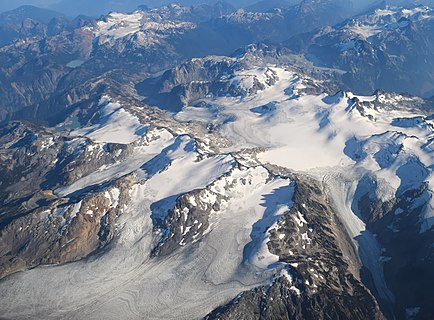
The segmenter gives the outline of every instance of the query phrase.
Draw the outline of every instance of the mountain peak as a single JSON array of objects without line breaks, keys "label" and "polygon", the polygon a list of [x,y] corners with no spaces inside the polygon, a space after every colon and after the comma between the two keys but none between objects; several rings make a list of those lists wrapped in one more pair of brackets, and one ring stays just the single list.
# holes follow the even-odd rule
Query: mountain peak
[{"label": "mountain peak", "polygon": [[11,23],[12,22],[19,22],[29,18],[33,20],[42,22],[47,23],[53,18],[60,17],[64,17],[64,14],[51,10],[45,9],[30,5],[23,5],[13,10],[1,13],[0,16],[0,22],[6,23],[7,22]]}]

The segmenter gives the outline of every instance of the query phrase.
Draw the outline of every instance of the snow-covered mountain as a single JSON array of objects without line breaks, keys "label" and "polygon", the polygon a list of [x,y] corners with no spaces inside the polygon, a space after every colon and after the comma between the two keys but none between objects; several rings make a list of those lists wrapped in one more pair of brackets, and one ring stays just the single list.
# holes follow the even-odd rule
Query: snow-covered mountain
[{"label": "snow-covered mountain", "polygon": [[63,109],[53,105],[69,105],[82,102],[88,97],[85,93],[89,89],[77,90],[78,85],[89,87],[113,77],[108,75],[115,68],[119,78],[142,78],[172,67],[191,58],[212,55],[230,55],[241,47],[254,43],[283,41],[295,34],[329,23],[339,22],[350,13],[330,19],[311,20],[307,16],[330,17],[329,10],[339,10],[323,0],[323,4],[319,6],[302,3],[286,8],[276,8],[269,12],[253,12],[243,9],[236,10],[230,5],[220,2],[210,5],[183,6],[176,4],[151,9],[144,6],[130,13],[111,13],[96,19],[81,17],[71,20],[61,17],[46,21],[54,13],[24,7],[2,15],[16,20],[20,17],[27,17],[24,21],[15,22],[9,38],[8,23],[3,33],[5,42],[0,49],[0,62],[3,68],[0,84],[3,89],[0,93],[0,120],[21,118],[41,118],[46,119],[61,116]]},{"label": "snow-covered mountain", "polygon": [[312,61],[319,66],[340,70],[345,83],[352,89],[364,94],[368,94],[378,88],[410,93],[428,97],[433,96],[432,79],[433,62],[432,57],[433,16],[432,7],[420,6],[413,6],[408,8],[385,6],[381,6],[366,14],[351,19],[333,27],[325,27],[310,34],[301,36],[288,42],[289,47],[302,52]]},{"label": "snow-covered mountain", "polygon": [[[234,37],[239,37],[239,30],[276,30],[275,17],[285,21],[285,10],[219,12],[215,16],[209,20],[196,7],[173,5],[155,9],[142,8],[130,13],[113,13],[53,36],[28,38],[0,48],[2,95],[5,99],[0,134],[0,317],[8,319],[201,319],[430,319],[434,314],[432,303],[434,268],[433,151],[434,121],[432,100],[404,93],[400,86],[390,85],[394,90],[375,90],[365,95],[349,90],[350,84],[336,64],[313,59],[313,48],[334,49],[349,66],[371,60],[356,49],[367,44],[388,52],[404,50],[385,38],[402,34],[412,51],[418,42],[405,29],[414,24],[419,28],[430,26],[431,9],[427,7],[377,9],[347,21],[291,40],[302,54],[280,44],[253,43],[223,55],[224,41],[208,48],[210,55],[190,57],[195,48],[186,46],[199,40],[234,25]],[[410,51],[401,51],[404,60]],[[307,1],[291,9],[308,5]]]}]

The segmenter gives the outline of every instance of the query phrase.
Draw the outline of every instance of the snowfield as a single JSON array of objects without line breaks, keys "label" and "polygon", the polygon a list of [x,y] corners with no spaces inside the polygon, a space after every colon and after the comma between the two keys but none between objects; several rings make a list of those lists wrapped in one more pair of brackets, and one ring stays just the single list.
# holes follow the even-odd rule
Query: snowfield
[{"label": "snowfield", "polygon": [[90,127],[79,129],[72,132],[70,136],[85,136],[96,142],[105,143],[109,143],[130,144],[142,136],[146,131],[147,127],[139,122],[139,119],[128,112],[117,102],[112,102],[109,97],[105,96],[99,101],[99,112],[101,115],[101,120],[96,124]]},{"label": "snowfield", "polygon": [[158,43],[163,39],[172,33],[181,32],[184,30],[192,29],[196,27],[193,23],[180,21],[170,21],[163,19],[159,16],[154,16],[151,11],[147,13],[143,11],[138,10],[130,14],[115,12],[113,12],[104,17],[104,19],[98,21],[95,26],[87,26],[83,29],[90,31],[97,38],[100,45],[106,44],[110,45],[119,40],[121,41],[135,36],[139,38],[146,35],[146,41],[143,45],[148,46]]},{"label": "snowfield", "polygon": [[[270,177],[268,171],[261,165],[249,167],[239,165],[233,154],[245,149],[260,148],[257,159],[261,164],[272,164],[313,176],[323,181],[329,197],[358,250],[363,264],[370,269],[379,295],[386,301],[393,301],[393,296],[386,285],[380,260],[381,248],[374,237],[366,228],[352,204],[360,191],[358,183],[366,173],[376,178],[376,188],[371,190],[380,198],[386,200],[418,187],[426,180],[434,185],[434,162],[432,141],[434,122],[425,116],[396,109],[380,109],[356,103],[374,101],[375,97],[359,97],[343,91],[334,96],[305,94],[306,79],[290,70],[269,66],[279,80],[256,94],[238,98],[230,97],[206,98],[202,107],[186,107],[174,117],[179,121],[194,121],[219,125],[219,133],[232,143],[218,154],[199,154],[194,137],[175,136],[162,128],[156,140],[144,146],[138,146],[125,160],[94,172],[56,191],[59,195],[67,195],[92,185],[99,184],[128,175],[134,176],[137,182],[130,191],[131,201],[125,208],[118,225],[118,233],[109,250],[82,261],[56,267],[41,267],[11,276],[0,283],[3,317],[14,319],[198,319],[245,290],[267,283],[283,270],[277,258],[268,251],[269,231],[282,215],[286,215],[292,206],[293,186],[291,181],[278,177]],[[151,259],[150,254],[155,241],[151,205],[162,200],[165,209],[173,208],[178,197],[188,192],[205,188],[225,198],[220,211],[212,215],[210,228],[200,241],[184,246],[167,257]],[[148,134],[148,125],[129,113],[127,107],[107,100],[101,101],[101,120],[88,128],[72,131],[71,136],[83,136],[97,143],[113,143],[131,145]],[[100,32],[113,37],[120,37],[137,31],[139,14],[127,18],[114,14],[105,22],[99,24]],[[232,80],[246,92],[253,86],[253,77],[266,82],[263,69],[243,71]],[[434,223],[434,201],[430,190],[431,201],[426,208],[422,232]],[[116,33],[110,32],[110,25],[117,23],[124,25]],[[120,196],[107,194],[111,202]]]},{"label": "snowfield", "polygon": [[[379,294],[385,301],[393,301],[393,296],[385,284],[382,265],[378,263],[381,255],[381,249],[374,236],[366,228],[363,222],[352,208],[358,182],[367,172],[377,178],[377,197],[385,201],[408,190],[418,188],[424,180],[433,185],[432,167],[434,160],[431,145],[434,130],[433,121],[409,111],[395,110],[379,110],[367,107],[357,108],[355,99],[362,102],[371,102],[376,98],[358,96],[345,92],[338,93],[334,96],[320,95],[298,95],[299,91],[304,88],[303,82],[298,75],[284,69],[276,68],[280,81],[274,86],[263,91],[252,97],[237,99],[231,97],[208,99],[206,104],[215,105],[221,114],[231,115],[233,120],[223,124],[222,132],[234,143],[228,151],[259,147],[267,149],[257,156],[262,163],[269,163],[312,175],[324,182],[342,220],[359,251],[361,260],[372,272]],[[421,233],[434,224],[434,201],[430,190],[431,200],[425,208],[425,219],[422,225]],[[181,112],[182,118],[187,118],[191,108],[186,108]],[[214,114],[212,118],[200,120],[212,122],[222,117]],[[196,118],[207,113],[193,110]],[[396,105],[404,97],[397,97]]]},{"label": "snowfield", "polygon": [[[247,243],[253,242],[254,246],[263,246],[264,239],[251,237],[253,224],[265,217],[269,219],[281,215],[290,204],[291,192],[282,198],[275,193],[282,187],[289,187],[290,181],[278,179],[267,182],[268,172],[263,168],[236,170],[233,174],[232,181],[252,180],[250,185],[237,184],[231,192],[232,196],[225,210],[215,217],[213,230],[193,248],[187,248],[167,258],[153,259],[149,258],[153,237],[150,205],[154,202],[189,190],[203,187],[232,167],[232,161],[229,157],[204,160],[196,163],[191,156],[192,151],[186,151],[184,139],[180,147],[172,153],[174,162],[168,169],[157,173],[143,184],[136,184],[130,191],[133,200],[125,210],[120,226],[122,230],[110,251],[103,255],[92,257],[87,260],[57,267],[42,267],[10,277],[0,284],[4,316],[16,319],[22,319],[39,315],[45,319],[117,319],[121,318],[136,319],[185,319],[200,318],[240,292],[267,283],[276,272],[270,265],[276,259],[264,248],[253,257],[244,259],[242,252]],[[17,301],[15,292],[21,292]]]}]

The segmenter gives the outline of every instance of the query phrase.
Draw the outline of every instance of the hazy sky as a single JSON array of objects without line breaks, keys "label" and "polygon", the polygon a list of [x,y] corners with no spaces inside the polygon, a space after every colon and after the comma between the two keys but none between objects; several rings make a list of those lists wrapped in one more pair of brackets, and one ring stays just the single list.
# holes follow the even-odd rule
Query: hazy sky
[{"label": "hazy sky", "polygon": [[137,7],[139,5],[150,1],[142,0],[0,0],[0,11],[10,10],[25,4],[46,8],[58,10],[69,15],[74,15],[82,13],[87,14],[97,14],[104,13],[105,10],[111,10],[108,8],[118,9],[131,10]]},{"label": "hazy sky", "polygon": [[58,0],[0,0],[0,11],[3,11],[13,9],[19,6],[27,4],[31,4],[37,6],[43,7],[47,7],[53,4],[54,3],[58,2]]},{"label": "hazy sky", "polygon": [[[117,10],[122,11],[131,11],[141,5],[157,6],[173,2],[176,2],[188,5],[196,3],[202,3],[206,2],[210,3],[217,2],[217,0],[0,0],[0,12],[13,9],[24,4],[29,4],[41,7],[53,9],[64,13],[69,16],[75,16],[79,14],[93,15],[93,16]],[[224,0],[236,6],[244,6],[255,3],[261,0]],[[417,2],[434,3],[434,0],[386,0],[389,2],[402,2],[413,3]],[[357,5],[365,5],[369,3],[377,2],[382,0],[353,0],[353,3]]]},{"label": "hazy sky", "polygon": [[[0,12],[13,9],[22,5],[27,4],[34,5],[40,7],[53,9],[64,13],[70,16],[81,14],[94,15],[98,15],[113,10],[121,10],[126,11],[133,10],[140,5],[158,6],[169,3],[176,2],[188,5],[196,3],[210,2],[209,3],[217,2],[217,0],[0,0]],[[234,5],[246,5],[258,2],[260,0],[225,0]]]}]

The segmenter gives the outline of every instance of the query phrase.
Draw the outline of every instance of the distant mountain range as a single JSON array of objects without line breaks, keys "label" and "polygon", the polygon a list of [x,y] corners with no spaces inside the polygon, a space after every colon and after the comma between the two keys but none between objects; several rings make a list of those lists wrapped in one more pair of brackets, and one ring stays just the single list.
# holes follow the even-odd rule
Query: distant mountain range
[{"label": "distant mountain range", "polygon": [[[48,98],[54,92],[60,93],[60,86],[69,74],[82,73],[80,69],[66,67],[70,61],[79,60],[93,66],[85,70],[85,78],[89,79],[113,67],[105,64],[111,60],[115,65],[146,64],[142,72],[157,71],[185,58],[200,57],[212,54],[229,55],[240,47],[256,42],[281,43],[316,67],[325,68],[346,88],[360,94],[368,94],[379,88],[430,97],[434,95],[433,81],[432,40],[431,11],[422,7],[403,12],[398,9],[389,8],[383,4],[367,13],[344,21],[352,11],[348,9],[342,10],[345,4],[325,1],[320,5],[315,5],[309,0],[305,0],[299,5],[263,12],[252,12],[235,8],[222,2],[212,5],[198,5],[191,7],[174,6],[152,10],[146,9],[130,16],[114,15],[95,20],[85,17],[70,19],[55,12],[27,6],[0,15],[0,26],[3,35],[0,45],[12,44],[0,49],[0,59],[5,69],[0,81],[4,90],[0,93],[2,108],[0,120],[25,107],[27,114]],[[149,19],[154,22],[162,18],[171,21],[161,30],[145,27],[141,29],[133,19]],[[105,33],[111,22],[128,24],[109,33]],[[38,82],[28,81],[39,67]],[[330,14],[334,11],[340,11],[340,15]],[[50,103],[44,103],[44,108],[49,108]],[[147,45],[149,37],[155,39]],[[117,57],[120,53],[123,57],[120,61]],[[323,27],[334,23],[334,27]],[[154,52],[165,52],[162,56]],[[21,56],[18,60],[10,56]],[[309,30],[316,30],[309,33],[303,33]]]},{"label": "distant mountain range", "polygon": [[434,10],[430,5],[371,3],[323,0],[281,1],[236,4],[219,1],[211,4],[171,4],[155,8],[143,5],[128,12],[112,12],[99,17],[75,17],[28,5],[0,14],[0,299],[0,318],[13,319],[433,319],[434,277],[434,98]]}]

